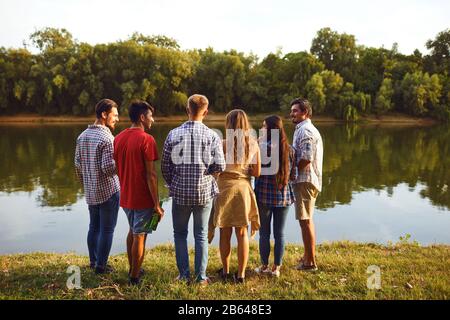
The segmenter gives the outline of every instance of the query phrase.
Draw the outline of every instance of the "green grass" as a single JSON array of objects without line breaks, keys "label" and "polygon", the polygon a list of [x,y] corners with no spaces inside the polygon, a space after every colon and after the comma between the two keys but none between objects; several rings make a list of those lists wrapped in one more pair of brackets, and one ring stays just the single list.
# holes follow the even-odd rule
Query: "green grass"
[{"label": "green grass", "polygon": [[[281,275],[278,279],[254,274],[251,270],[259,264],[259,256],[257,244],[252,241],[245,285],[225,284],[214,277],[216,272],[221,266],[218,248],[210,246],[208,272],[214,282],[210,286],[203,288],[196,285],[189,285],[173,280],[178,276],[173,245],[161,245],[147,250],[143,266],[146,270],[141,287],[131,287],[127,285],[128,262],[125,253],[110,257],[110,262],[117,272],[107,275],[97,277],[88,267],[88,257],[70,253],[66,254],[40,253],[6,255],[0,256],[0,299],[238,299],[243,300],[276,299],[450,299],[450,246],[444,245],[420,246],[416,243],[402,242],[385,246],[376,244],[362,244],[350,242],[325,243],[317,247],[318,272],[308,273],[295,270],[296,262],[303,252],[303,248],[295,245],[287,245]],[[381,268],[381,290],[371,290],[367,289],[367,267],[375,264]],[[70,265],[78,265],[81,269],[81,289],[68,289],[66,284],[69,274],[65,272]],[[236,272],[237,266],[236,249],[233,249],[231,270]],[[192,270],[194,253],[191,248],[190,254]]]}]

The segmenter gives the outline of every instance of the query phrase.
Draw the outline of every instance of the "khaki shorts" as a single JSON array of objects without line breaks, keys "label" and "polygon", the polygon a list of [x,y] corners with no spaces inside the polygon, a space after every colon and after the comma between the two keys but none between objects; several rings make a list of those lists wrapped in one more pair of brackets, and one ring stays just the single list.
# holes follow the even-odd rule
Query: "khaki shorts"
[{"label": "khaki shorts", "polygon": [[296,200],[294,204],[295,206],[296,220],[308,220],[313,218],[314,208],[317,196],[318,196],[319,192],[316,187],[312,184],[308,182],[300,182],[302,183],[293,184],[294,193]]}]

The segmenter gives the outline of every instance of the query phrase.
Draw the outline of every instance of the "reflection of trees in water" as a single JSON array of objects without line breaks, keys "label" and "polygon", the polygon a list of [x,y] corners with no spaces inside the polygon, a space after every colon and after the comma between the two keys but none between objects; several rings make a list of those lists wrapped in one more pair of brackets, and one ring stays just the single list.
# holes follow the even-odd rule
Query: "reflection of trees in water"
[{"label": "reflection of trees in water", "polygon": [[392,196],[394,186],[406,182],[411,189],[423,182],[426,188],[419,193],[423,196],[430,199],[433,205],[443,208],[450,208],[450,194],[447,186],[450,180],[449,168],[450,154],[448,144],[450,136],[449,128],[444,126],[423,128],[409,127],[360,127],[353,125],[351,129],[346,126],[321,127],[325,148],[323,190],[318,199],[318,207],[323,208],[331,208],[337,203],[351,203],[352,192],[359,192],[370,189],[380,190],[385,189]]},{"label": "reflection of trees in water", "polygon": [[[53,126],[0,126],[0,149],[3,155],[0,167],[0,190],[9,193],[20,191],[32,192],[38,190],[36,201],[42,206],[65,206],[73,204],[83,195],[83,189],[75,175],[73,161],[75,146],[77,136],[87,127],[83,125],[71,125]],[[153,133],[160,149],[170,128],[165,126],[154,128]],[[159,166],[157,166],[159,181],[159,190],[162,198],[168,198],[168,192],[163,183]]]},{"label": "reflection of trees in water", "polygon": [[[329,126],[319,126],[324,142],[324,166],[323,189],[317,203],[320,209],[330,208],[339,203],[346,204],[352,201],[352,193],[371,189],[386,190],[389,194],[393,194],[393,187],[401,183],[407,183],[412,189],[419,184],[425,185],[420,195],[429,199],[433,205],[443,208],[450,208],[450,193],[448,189],[450,178],[450,154],[448,144],[450,140],[450,132],[448,127],[444,126],[421,128],[411,127],[379,127],[371,126],[363,127],[355,125]],[[39,189],[37,200],[41,206],[62,206],[74,204],[83,194],[81,186],[74,174],[73,159],[76,138],[87,126],[77,125],[49,126],[0,126],[0,149],[3,156],[0,161],[0,190],[5,192],[26,191],[30,192]],[[150,132],[156,139],[160,154],[167,134],[175,125],[158,125]],[[162,198],[168,198],[168,191],[164,184],[158,164],[159,190]],[[291,139],[293,132],[293,126],[287,126],[287,134]],[[210,126],[223,129],[221,123]],[[123,125],[114,133],[116,134],[127,126]],[[257,123],[254,128],[259,128]]]},{"label": "reflection of trees in water", "polygon": [[37,188],[41,188],[36,200],[43,206],[63,206],[75,203],[81,192],[81,186],[75,178],[73,167],[73,159],[75,140],[82,127],[74,126],[8,126],[0,128],[0,149],[3,155],[0,170],[0,189],[5,192],[24,191],[33,191]]}]

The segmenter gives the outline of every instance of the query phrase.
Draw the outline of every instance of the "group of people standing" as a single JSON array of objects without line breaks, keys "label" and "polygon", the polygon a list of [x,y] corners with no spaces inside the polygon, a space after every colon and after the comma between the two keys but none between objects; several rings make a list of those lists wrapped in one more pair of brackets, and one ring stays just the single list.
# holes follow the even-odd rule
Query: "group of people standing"
[{"label": "group of people standing", "polygon": [[[285,248],[284,230],[290,205],[294,205],[296,217],[300,224],[305,251],[297,266],[298,270],[317,271],[315,256],[315,233],[313,218],[315,201],[321,189],[323,146],[320,134],[311,122],[312,107],[306,99],[299,98],[292,101],[290,116],[296,126],[292,146],[288,142],[281,117],[275,115],[264,118],[259,139],[251,133],[251,127],[246,113],[240,109],[234,109],[225,116],[226,140],[203,123],[208,113],[209,102],[205,96],[196,94],[189,97],[186,108],[189,119],[180,126],[170,131],[165,141],[161,159],[161,170],[172,200],[172,218],[177,268],[179,272],[177,280],[191,282],[187,241],[189,220],[192,214],[195,244],[194,281],[202,285],[208,285],[210,281],[206,273],[208,260],[208,245],[213,239],[216,227],[220,230],[219,245],[222,267],[217,273],[223,281],[244,282],[249,254],[249,225],[251,237],[259,230],[259,245],[261,265],[254,270],[258,273],[279,277]],[[141,267],[144,259],[147,234],[152,232],[146,226],[153,215],[165,216],[160,204],[155,161],[159,160],[155,139],[147,132],[154,122],[154,108],[145,101],[133,101],[128,110],[132,125],[115,136],[111,134],[119,120],[117,104],[110,99],[103,99],[96,106],[96,121],[78,137],[75,154],[75,166],[77,175],[83,184],[90,215],[90,222],[87,240],[91,267],[99,274],[114,271],[107,263],[120,204],[126,214],[130,227],[127,239],[127,251],[129,263],[129,284],[139,284],[144,271]],[[236,273],[230,273],[231,240],[233,228],[237,239],[238,268]],[[271,227],[275,238],[273,266],[269,266]]]}]

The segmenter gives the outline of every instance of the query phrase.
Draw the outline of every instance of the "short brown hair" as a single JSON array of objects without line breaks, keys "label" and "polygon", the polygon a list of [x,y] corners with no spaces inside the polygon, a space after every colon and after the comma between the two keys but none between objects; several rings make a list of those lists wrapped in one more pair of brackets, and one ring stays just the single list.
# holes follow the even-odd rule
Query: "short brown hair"
[{"label": "short brown hair", "polygon": [[206,96],[198,94],[193,94],[195,95],[190,96],[187,103],[187,107],[191,112],[194,116],[198,115],[200,111],[204,110],[204,109],[208,108],[209,102]]},{"label": "short brown hair", "polygon": [[311,104],[307,99],[301,98],[296,98],[291,102],[290,106],[292,107],[294,105],[299,105],[301,111],[307,111],[307,114],[310,119],[312,116],[312,108]]},{"label": "short brown hair", "polygon": [[99,119],[102,117],[102,113],[105,112],[108,114],[110,113],[112,108],[118,108],[117,104],[113,100],[107,99],[102,99],[96,104],[95,109],[97,119]]}]

